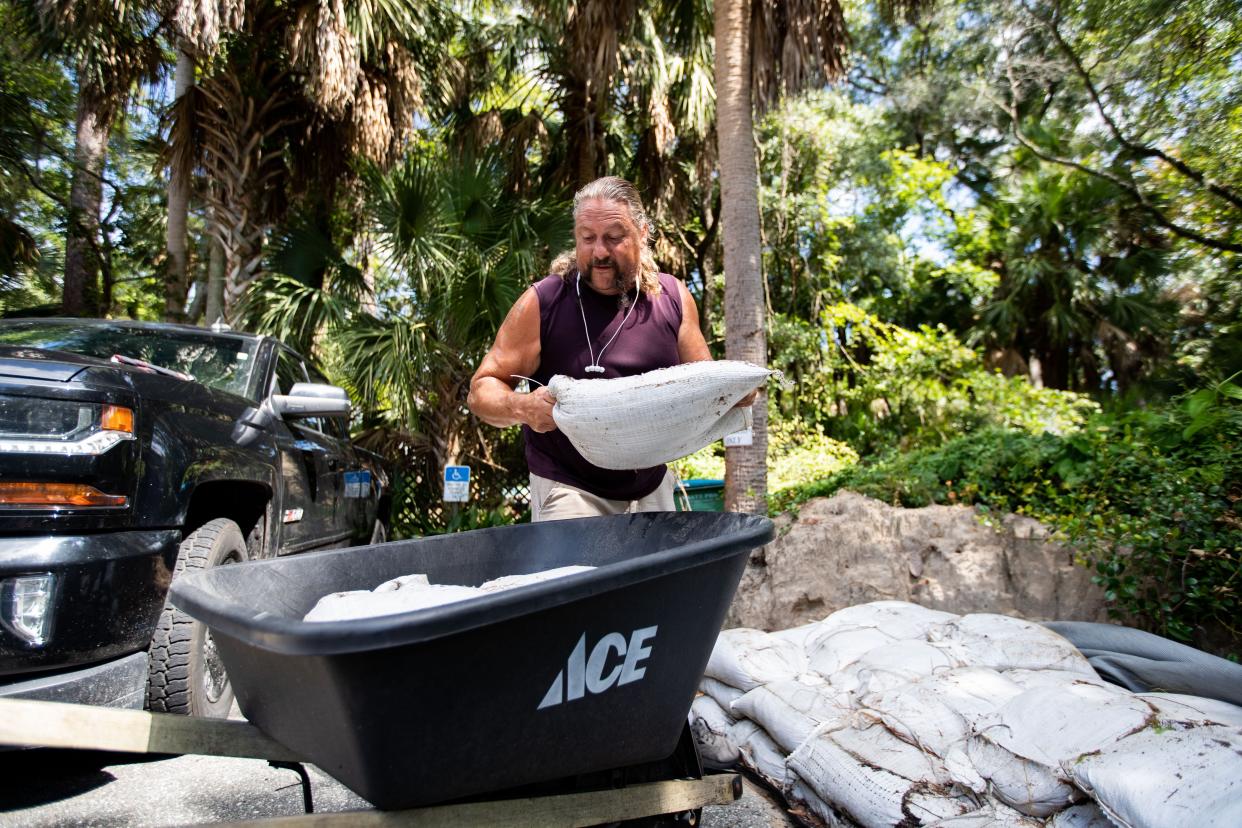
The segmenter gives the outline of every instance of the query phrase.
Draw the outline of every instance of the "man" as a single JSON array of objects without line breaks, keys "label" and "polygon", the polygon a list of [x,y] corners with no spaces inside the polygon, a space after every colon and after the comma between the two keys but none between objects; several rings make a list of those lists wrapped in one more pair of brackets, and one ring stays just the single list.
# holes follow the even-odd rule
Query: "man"
[{"label": "man", "polygon": [[[686,362],[712,359],[700,329],[696,305],[682,281],[658,272],[649,245],[651,226],[634,186],[619,178],[605,177],[586,185],[573,199],[575,253],[557,258],[550,275],[532,286],[514,304],[472,380],[467,404],[477,417],[498,428],[522,423],[531,483],[532,520],[539,521],[643,511],[673,511],[674,475],[664,466],[626,471],[606,470],[588,463],[557,428],[552,415],[554,400],[544,386],[556,373],[576,378],[612,378],[629,376]],[[521,377],[534,379],[541,387],[526,395],[512,390]],[[750,405],[753,393],[738,405]]]}]

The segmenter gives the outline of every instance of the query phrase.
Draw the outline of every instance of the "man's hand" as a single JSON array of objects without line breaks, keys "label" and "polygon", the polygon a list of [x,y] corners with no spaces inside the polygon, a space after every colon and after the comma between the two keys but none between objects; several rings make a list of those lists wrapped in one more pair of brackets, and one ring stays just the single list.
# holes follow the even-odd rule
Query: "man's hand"
[{"label": "man's hand", "polygon": [[537,433],[544,433],[556,430],[557,426],[552,414],[555,399],[545,386],[530,393],[515,397],[515,405],[519,419]]},{"label": "man's hand", "polygon": [[750,406],[755,400],[758,394],[759,389],[756,389],[747,395],[734,406],[734,408],[745,408]]},{"label": "man's hand", "polygon": [[538,412],[526,413],[527,397],[536,395],[516,394],[513,389],[519,376],[531,376],[537,372],[540,364],[540,316],[538,299],[535,287],[526,290],[513,306],[497,334],[495,341],[472,378],[466,404],[478,418],[491,425],[502,428],[521,423],[531,424],[537,431],[548,431],[555,427],[550,418],[550,407],[545,398]]}]

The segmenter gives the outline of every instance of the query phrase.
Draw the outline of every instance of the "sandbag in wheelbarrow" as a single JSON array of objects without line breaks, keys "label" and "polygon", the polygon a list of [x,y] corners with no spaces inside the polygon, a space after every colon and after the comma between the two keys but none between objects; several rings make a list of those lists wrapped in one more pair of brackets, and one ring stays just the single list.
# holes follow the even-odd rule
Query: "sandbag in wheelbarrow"
[{"label": "sandbag in wheelbarrow", "polygon": [[[772,522],[758,516],[727,513],[650,513],[511,526],[233,565],[184,576],[172,585],[172,601],[209,626],[244,714],[256,725],[382,809],[405,808],[667,758],[673,752],[718,632],[751,550],[773,538]],[[329,592],[372,588],[393,577],[421,571],[434,583],[475,585],[505,575],[530,573],[573,564],[592,565],[598,569],[467,601],[395,615],[333,622],[304,622],[303,615]]]}]

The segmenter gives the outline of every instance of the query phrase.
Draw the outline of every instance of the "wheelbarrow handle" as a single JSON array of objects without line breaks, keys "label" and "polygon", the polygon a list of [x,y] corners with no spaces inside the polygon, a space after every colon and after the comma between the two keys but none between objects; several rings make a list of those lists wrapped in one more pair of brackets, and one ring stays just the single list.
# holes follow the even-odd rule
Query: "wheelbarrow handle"
[{"label": "wheelbarrow handle", "polygon": [[194,754],[300,762],[301,758],[245,721],[198,718],[173,714],[24,699],[0,699],[0,745],[63,748],[161,754]]}]

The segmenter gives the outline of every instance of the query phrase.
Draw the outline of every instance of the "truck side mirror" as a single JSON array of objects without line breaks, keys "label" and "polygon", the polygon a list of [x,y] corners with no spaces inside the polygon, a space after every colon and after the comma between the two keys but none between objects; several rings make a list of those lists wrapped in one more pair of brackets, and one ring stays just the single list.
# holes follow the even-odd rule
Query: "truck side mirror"
[{"label": "truck side mirror", "polygon": [[351,405],[345,389],[331,385],[314,383],[295,383],[287,395],[273,394],[269,397],[269,403],[272,410],[281,417],[296,418],[349,416]]}]

